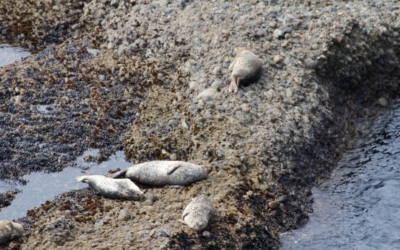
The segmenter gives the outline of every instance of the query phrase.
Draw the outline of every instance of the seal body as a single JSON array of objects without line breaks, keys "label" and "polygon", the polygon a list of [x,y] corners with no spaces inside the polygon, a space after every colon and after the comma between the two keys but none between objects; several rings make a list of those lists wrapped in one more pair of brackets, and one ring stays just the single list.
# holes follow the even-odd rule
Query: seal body
[{"label": "seal body", "polygon": [[91,175],[89,176],[82,176],[76,177],[77,182],[82,182],[87,183],[101,195],[108,198],[119,198],[133,200],[139,200],[143,196],[143,192],[129,179],[115,179],[107,177],[100,175]]},{"label": "seal body", "polygon": [[24,228],[21,224],[10,221],[0,221],[0,245],[6,244],[7,243],[13,240],[21,238],[24,232]]},{"label": "seal body", "polygon": [[114,175],[113,178],[117,178],[122,177],[129,178],[133,181],[148,185],[156,186],[173,185],[177,185],[184,186],[197,181],[207,178],[209,172],[208,168],[196,164],[180,161],[151,161],[149,162],[141,163],[119,172]]},{"label": "seal body", "polygon": [[235,58],[229,67],[229,69],[232,69],[231,82],[229,88],[229,92],[238,93],[239,84],[243,84],[245,85],[255,81],[261,76],[262,63],[259,57],[250,51],[242,48],[236,48],[236,56]]},{"label": "seal body", "polygon": [[199,196],[195,198],[187,205],[187,206],[183,212],[182,217],[185,223],[191,228],[196,231],[200,231],[206,227],[207,227],[209,219],[211,218],[212,213],[214,209],[213,210],[212,202],[205,196]]}]

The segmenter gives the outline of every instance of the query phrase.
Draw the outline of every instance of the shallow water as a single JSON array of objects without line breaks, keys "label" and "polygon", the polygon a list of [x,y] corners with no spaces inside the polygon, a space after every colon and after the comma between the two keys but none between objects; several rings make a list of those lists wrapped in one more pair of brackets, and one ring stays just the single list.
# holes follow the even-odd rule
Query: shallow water
[{"label": "shallow water", "polygon": [[110,157],[110,159],[99,164],[92,162],[86,162],[83,160],[83,156],[90,155],[94,157],[98,154],[98,150],[94,149],[86,151],[83,155],[77,158],[77,167],[66,167],[62,172],[46,174],[46,173],[38,172],[23,176],[23,178],[28,181],[26,185],[18,185],[14,183],[0,181],[0,192],[5,192],[17,189],[22,191],[17,194],[15,198],[8,207],[4,208],[0,211],[0,220],[8,220],[17,219],[26,216],[27,209],[28,210],[38,206],[48,200],[52,200],[57,195],[69,191],[88,187],[88,185],[84,183],[77,183],[75,177],[83,175],[89,175],[98,174],[103,175],[107,174],[109,170],[119,168],[123,169],[132,166],[130,162],[125,161],[124,153],[120,151]]},{"label": "shallow water", "polygon": [[29,52],[19,47],[15,47],[8,44],[4,44],[0,43],[0,66],[1,66],[12,63],[16,61],[21,60],[21,58],[29,56],[30,54]]},{"label": "shallow water", "polygon": [[319,187],[313,189],[314,205],[314,213],[310,215],[310,220],[304,228],[287,233],[281,235],[282,249],[350,249],[354,250],[379,249],[400,249],[400,150],[400,104],[396,104],[391,110],[387,112],[374,123],[372,133],[352,150],[345,154],[332,174],[331,179]]}]

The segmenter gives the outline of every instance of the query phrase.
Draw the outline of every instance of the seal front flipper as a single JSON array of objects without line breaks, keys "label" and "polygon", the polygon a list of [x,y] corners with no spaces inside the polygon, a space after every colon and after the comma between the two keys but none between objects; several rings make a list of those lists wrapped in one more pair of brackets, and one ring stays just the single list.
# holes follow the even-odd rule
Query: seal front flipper
[{"label": "seal front flipper", "polygon": [[175,163],[168,167],[167,171],[167,175],[171,175],[175,170],[182,166],[182,164],[180,163]]},{"label": "seal front flipper", "polygon": [[[189,213],[190,212],[185,210],[182,215],[182,219],[184,220],[185,218]],[[185,221],[184,223],[186,224]]]},{"label": "seal front flipper", "polygon": [[115,178],[113,179],[120,178],[125,178],[126,176],[127,169],[123,169],[125,170],[122,170],[111,175],[110,174],[110,178]]}]

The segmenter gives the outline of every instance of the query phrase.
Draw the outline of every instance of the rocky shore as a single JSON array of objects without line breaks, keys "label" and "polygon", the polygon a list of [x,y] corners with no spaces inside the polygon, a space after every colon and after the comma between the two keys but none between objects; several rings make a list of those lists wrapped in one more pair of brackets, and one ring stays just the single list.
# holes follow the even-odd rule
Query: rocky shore
[{"label": "rocky shore", "polygon": [[[305,223],[312,208],[311,187],[326,179],[350,140],[369,131],[356,125],[356,119],[374,117],[377,110],[384,108],[399,94],[400,32],[400,1],[277,1],[123,0],[77,1],[73,0],[11,1],[0,0],[0,38],[28,48],[36,54],[0,69],[0,179],[24,182],[23,175],[36,171],[55,172],[74,164],[75,158],[89,148],[99,148],[101,153],[94,160],[101,162],[118,150],[124,150],[126,157],[133,163],[151,160],[182,160],[213,167],[208,179],[183,188],[156,188],[140,186],[147,193],[144,201],[128,201],[103,198],[89,189],[71,191],[26,212],[27,216],[18,220],[25,225],[26,233],[20,242],[11,242],[5,249],[279,249],[279,232],[295,229]],[[230,77],[229,65],[237,47],[247,47],[263,60],[263,74],[258,81],[240,89],[237,94],[227,93]],[[209,197],[216,210],[207,228],[198,234],[179,221],[182,211],[192,198],[201,195]],[[15,194],[7,193],[1,195],[0,208],[9,205]],[[48,112],[40,112],[39,107],[45,106]]]}]

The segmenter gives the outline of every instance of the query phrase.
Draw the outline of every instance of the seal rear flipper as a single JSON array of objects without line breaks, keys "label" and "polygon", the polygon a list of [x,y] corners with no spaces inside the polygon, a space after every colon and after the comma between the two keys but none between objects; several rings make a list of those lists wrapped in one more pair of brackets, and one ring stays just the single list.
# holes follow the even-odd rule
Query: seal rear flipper
[{"label": "seal rear flipper", "polygon": [[86,176],[80,176],[76,177],[77,182],[85,182],[86,178]]},{"label": "seal rear flipper", "polygon": [[167,171],[167,175],[170,175],[177,169],[181,166],[181,163],[176,163],[168,167]]},{"label": "seal rear flipper", "polygon": [[127,169],[123,169],[125,170],[122,170],[118,172],[117,172],[114,174],[110,175],[110,178],[116,179],[118,178],[122,178],[126,177],[126,175]]}]

